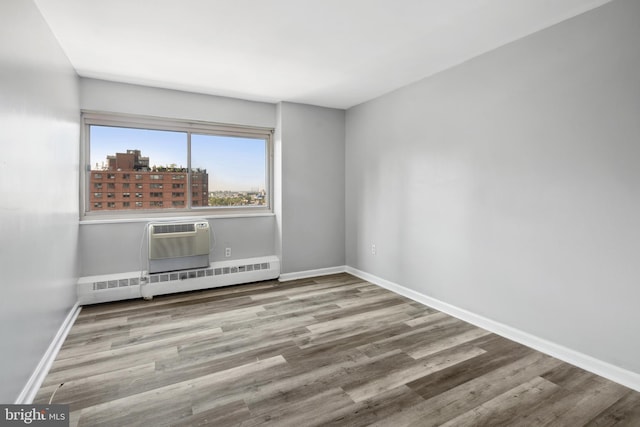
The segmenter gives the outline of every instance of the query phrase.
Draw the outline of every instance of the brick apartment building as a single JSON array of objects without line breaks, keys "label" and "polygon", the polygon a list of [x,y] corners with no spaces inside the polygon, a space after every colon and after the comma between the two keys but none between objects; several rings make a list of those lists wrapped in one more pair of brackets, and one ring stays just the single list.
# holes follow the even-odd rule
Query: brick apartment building
[{"label": "brick apartment building", "polygon": [[[188,202],[188,172],[186,168],[163,167],[149,167],[149,158],[141,156],[140,150],[126,150],[128,152],[107,156],[107,166],[102,170],[92,170],[90,178],[90,211],[111,210],[185,208]],[[191,176],[191,188],[192,206],[208,206],[208,175],[206,170],[194,169]]]}]

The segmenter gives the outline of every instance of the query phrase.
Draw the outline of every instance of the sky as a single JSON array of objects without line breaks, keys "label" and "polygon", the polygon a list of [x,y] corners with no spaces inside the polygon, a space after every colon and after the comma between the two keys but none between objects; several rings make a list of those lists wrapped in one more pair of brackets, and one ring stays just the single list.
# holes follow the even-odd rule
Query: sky
[{"label": "sky", "polygon": [[[262,190],[266,188],[266,141],[262,139],[210,135],[192,134],[191,138],[192,168],[205,168],[209,176],[209,191],[225,190],[236,191]],[[91,125],[90,133],[90,161],[91,169],[101,168],[105,164],[107,155],[113,155],[117,152],[123,153],[130,149],[139,149],[143,157],[149,157],[150,166],[166,166],[174,164],[178,167],[187,167],[187,134],[183,132],[164,131]]]}]

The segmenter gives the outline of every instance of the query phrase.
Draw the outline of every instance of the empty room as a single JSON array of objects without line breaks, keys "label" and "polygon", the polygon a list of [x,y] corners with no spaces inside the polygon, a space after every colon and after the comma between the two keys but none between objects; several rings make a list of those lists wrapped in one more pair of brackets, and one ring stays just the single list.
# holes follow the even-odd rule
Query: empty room
[{"label": "empty room", "polygon": [[90,426],[369,426],[640,426],[640,28],[640,2],[629,0],[506,1],[356,0],[183,0],[2,0],[0,6],[0,272],[3,295],[0,299],[0,424]]}]

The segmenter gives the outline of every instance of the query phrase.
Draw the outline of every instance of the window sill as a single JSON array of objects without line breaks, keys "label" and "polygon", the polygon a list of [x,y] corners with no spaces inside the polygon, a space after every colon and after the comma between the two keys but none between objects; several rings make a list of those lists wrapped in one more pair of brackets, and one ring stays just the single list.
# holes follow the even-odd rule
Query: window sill
[{"label": "window sill", "polygon": [[79,224],[84,225],[120,223],[145,223],[157,221],[157,222],[176,221],[191,221],[197,219],[215,220],[216,219],[243,218],[270,217],[275,216],[274,212],[264,212],[237,212],[221,214],[198,214],[184,215],[180,216],[175,214],[171,216],[146,215],[134,216],[129,215],[123,216],[99,216],[85,217],[79,220]]}]

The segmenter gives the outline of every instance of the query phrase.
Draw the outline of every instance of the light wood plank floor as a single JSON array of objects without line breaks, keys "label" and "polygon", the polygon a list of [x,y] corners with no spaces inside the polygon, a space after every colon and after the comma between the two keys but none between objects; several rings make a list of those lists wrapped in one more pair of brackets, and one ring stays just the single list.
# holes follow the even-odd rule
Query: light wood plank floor
[{"label": "light wood plank floor", "polygon": [[640,393],[634,391],[446,315],[347,274],[281,283],[274,281],[138,300],[83,307],[34,402],[47,403],[55,391],[52,402],[70,404],[72,426],[170,426],[203,425],[248,427],[265,424],[279,426],[377,425],[382,426],[585,426],[640,425]]}]

